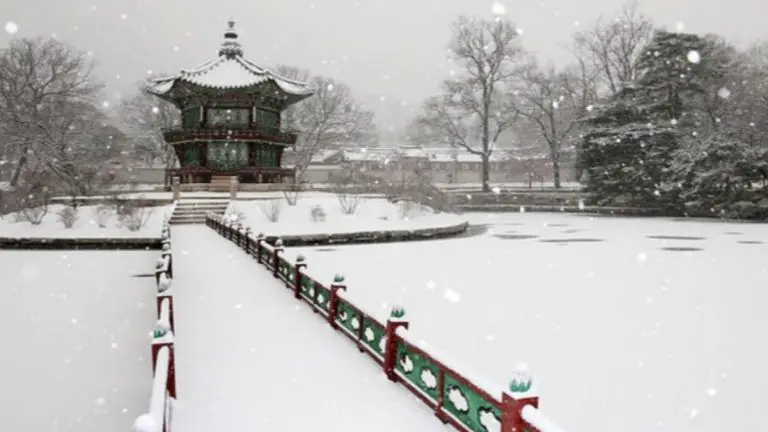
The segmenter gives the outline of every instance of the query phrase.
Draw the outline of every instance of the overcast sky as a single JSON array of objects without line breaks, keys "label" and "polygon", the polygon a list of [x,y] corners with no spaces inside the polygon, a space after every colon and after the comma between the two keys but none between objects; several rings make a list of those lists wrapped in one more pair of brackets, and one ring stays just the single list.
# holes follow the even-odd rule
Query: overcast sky
[{"label": "overcast sky", "polygon": [[[175,72],[182,68],[191,68],[214,57],[230,15],[236,20],[246,57],[264,67],[282,63],[308,68],[315,73],[328,75],[348,83],[365,103],[375,109],[380,127],[404,124],[420,101],[436,91],[438,82],[447,75],[449,68],[445,60],[450,22],[461,13],[492,19],[492,0],[126,0],[0,0],[0,22],[14,22],[18,28],[17,36],[27,37],[55,35],[93,54],[98,65],[97,74],[107,85],[107,98],[113,101],[133,90],[133,83],[145,77],[149,71]],[[685,31],[720,33],[744,47],[757,39],[768,39],[768,0],[641,0],[641,9],[660,25],[673,29],[683,22]],[[612,14],[622,6],[620,0],[501,0],[507,11],[506,16],[524,30],[523,44],[530,51],[561,64],[568,62],[568,54],[559,47],[578,29],[592,23],[602,14]],[[6,46],[11,36],[3,32],[0,36],[0,46]]]}]

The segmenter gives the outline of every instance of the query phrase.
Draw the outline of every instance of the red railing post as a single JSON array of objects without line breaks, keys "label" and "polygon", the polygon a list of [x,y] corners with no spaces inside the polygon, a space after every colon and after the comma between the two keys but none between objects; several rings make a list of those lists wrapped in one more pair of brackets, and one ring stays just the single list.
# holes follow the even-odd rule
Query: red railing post
[{"label": "red railing post", "polygon": [[295,269],[294,292],[294,296],[297,300],[301,298],[302,279],[303,278],[302,269],[306,268],[307,266],[304,256],[300,254],[297,256],[295,264]]},{"label": "red railing post", "polygon": [[170,396],[177,399],[177,392],[175,372],[175,354],[173,333],[166,327],[164,323],[158,322],[153,334],[152,353],[153,376],[156,371],[158,353],[162,347],[167,347],[169,351],[169,358],[168,375],[166,388]]},{"label": "red railing post", "polygon": [[280,261],[279,257],[280,253],[284,251],[282,239],[278,238],[275,243],[273,258],[273,277],[278,278],[279,276],[280,264],[279,266]]},{"label": "red railing post", "polygon": [[448,422],[448,417],[443,410],[445,395],[444,386],[445,388],[445,370],[441,367],[438,372],[437,383],[437,397],[436,399],[437,403],[435,407],[435,414],[438,419],[445,424]]},{"label": "red railing post", "polygon": [[242,246],[246,253],[250,255],[252,255],[251,241],[251,237],[252,231],[250,227],[246,227],[245,230],[244,241]]},{"label": "red railing post", "polygon": [[538,408],[538,397],[534,396],[531,390],[533,383],[531,375],[525,365],[519,364],[516,367],[508,389],[504,391],[502,395],[501,414],[501,432],[523,432],[527,430],[526,423],[522,416],[522,411],[525,406],[528,405]]},{"label": "red railing post", "polygon": [[405,310],[401,307],[394,307],[386,323],[385,334],[386,339],[384,357],[384,371],[388,379],[397,383],[397,375],[395,374],[397,358],[397,337],[396,332],[399,327],[409,329],[409,324],[405,319]]},{"label": "red railing post", "polygon": [[332,283],[329,288],[330,293],[329,304],[328,322],[333,329],[337,331],[338,327],[336,321],[338,313],[338,291],[341,290],[346,291],[346,287],[344,283],[344,276],[341,274],[336,274]]},{"label": "red railing post", "polygon": [[175,331],[174,308],[173,297],[170,291],[172,280],[166,276],[162,277],[157,285],[157,291],[156,302],[157,316],[160,317],[162,312],[162,301],[167,298],[169,305],[169,322],[171,331]]},{"label": "red railing post", "polygon": [[257,236],[256,243],[256,257],[257,263],[262,264],[262,243],[264,239],[264,234],[260,232]]}]

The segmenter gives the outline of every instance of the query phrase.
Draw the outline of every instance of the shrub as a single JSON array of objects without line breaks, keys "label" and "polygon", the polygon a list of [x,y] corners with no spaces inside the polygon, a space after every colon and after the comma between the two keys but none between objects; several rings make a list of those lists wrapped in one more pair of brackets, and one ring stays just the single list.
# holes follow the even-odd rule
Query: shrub
[{"label": "shrub", "polygon": [[403,200],[398,203],[399,213],[401,219],[407,219],[411,218],[416,210],[422,208],[418,203],[411,201]]},{"label": "shrub", "polygon": [[247,218],[245,214],[234,206],[230,206],[225,213],[224,216],[225,219],[236,223],[243,224]]},{"label": "shrub", "polygon": [[94,219],[96,223],[99,228],[106,228],[110,218],[112,212],[112,208],[107,205],[102,204],[97,206],[96,206],[93,212]]},{"label": "shrub", "polygon": [[28,206],[23,206],[21,210],[24,219],[34,225],[40,225],[48,211],[48,202],[38,205],[32,204]]},{"label": "shrub", "polygon": [[326,214],[322,206],[318,204],[318,205],[313,206],[311,209],[311,218],[313,222],[324,222],[326,217]]},{"label": "shrub", "polygon": [[74,224],[78,218],[78,209],[74,206],[66,206],[61,209],[57,212],[59,219],[59,221],[63,224],[65,228],[72,228]]},{"label": "shrub", "polygon": [[269,200],[265,203],[261,204],[260,207],[261,211],[269,222],[275,223],[279,220],[282,208],[281,201],[276,199],[272,199],[274,200]]},{"label": "shrub", "polygon": [[355,214],[359,205],[361,201],[359,195],[338,191],[336,195],[339,201],[341,208],[343,214],[347,215],[351,215]]},{"label": "shrub", "polygon": [[131,231],[138,231],[146,225],[152,213],[152,207],[125,206],[122,215],[119,215],[119,220],[121,225],[127,228]]},{"label": "shrub", "polygon": [[302,189],[300,183],[295,183],[293,184],[284,185],[285,189],[284,188],[282,192],[286,203],[290,206],[294,206],[298,203]]}]

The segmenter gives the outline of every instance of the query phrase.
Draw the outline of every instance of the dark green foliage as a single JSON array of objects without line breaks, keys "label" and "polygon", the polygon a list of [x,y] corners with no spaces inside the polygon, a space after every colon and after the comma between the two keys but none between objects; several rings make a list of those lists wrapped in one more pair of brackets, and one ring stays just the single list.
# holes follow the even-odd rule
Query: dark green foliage
[{"label": "dark green foliage", "polygon": [[722,108],[713,96],[727,79],[733,52],[717,38],[658,31],[639,59],[640,76],[636,82],[629,84],[614,97],[592,111],[583,121],[586,126],[582,139],[579,164],[584,169],[586,190],[594,194],[598,204],[629,204],[697,214],[717,212],[725,216],[750,217],[766,217],[768,213],[764,191],[756,190],[768,177],[768,162],[765,151],[753,148],[719,130],[721,126],[715,120]]}]

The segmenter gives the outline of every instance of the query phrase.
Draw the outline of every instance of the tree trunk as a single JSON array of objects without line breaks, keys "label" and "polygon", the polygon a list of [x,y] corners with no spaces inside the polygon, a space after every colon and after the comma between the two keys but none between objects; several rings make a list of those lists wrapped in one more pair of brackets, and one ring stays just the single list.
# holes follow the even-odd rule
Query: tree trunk
[{"label": "tree trunk", "polygon": [[481,165],[482,173],[482,192],[490,192],[491,188],[490,187],[490,170],[489,155],[486,153],[482,155],[482,167]]},{"label": "tree trunk", "polygon": [[554,186],[557,190],[561,188],[560,161],[559,157],[560,159],[559,151],[553,151],[551,155],[552,159],[552,162]]},{"label": "tree trunk", "polygon": [[10,186],[13,187],[17,186],[22,170],[26,164],[27,160],[27,156],[26,155],[27,149],[25,148],[18,162],[16,167],[10,180]]}]

